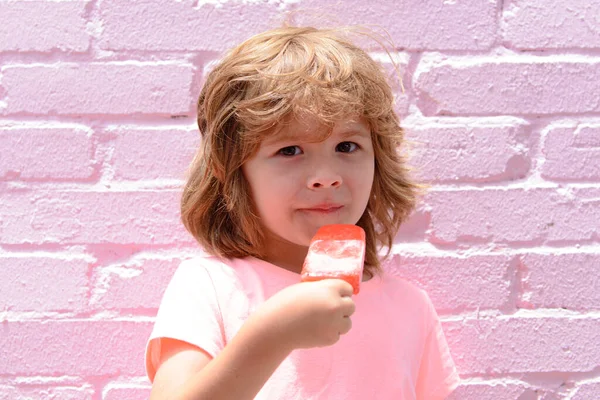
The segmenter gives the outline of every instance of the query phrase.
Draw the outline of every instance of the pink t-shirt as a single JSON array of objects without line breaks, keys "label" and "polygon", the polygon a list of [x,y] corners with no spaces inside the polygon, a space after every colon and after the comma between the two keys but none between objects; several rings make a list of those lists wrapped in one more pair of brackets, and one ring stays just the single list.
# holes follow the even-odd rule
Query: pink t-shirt
[{"label": "pink t-shirt", "polygon": [[[352,317],[352,329],[331,347],[294,350],[282,363],[256,396],[255,400],[342,400],[365,399],[378,400],[431,400],[444,399],[459,384],[459,378],[445,340],[437,314],[426,293],[415,286],[387,273],[361,283],[360,294],[353,296],[357,308]],[[183,262],[175,273],[164,294],[146,350],[146,366],[148,377],[153,381],[160,357],[160,338],[167,337],[188,342],[201,348],[214,358],[238,331],[249,315],[268,298],[285,287],[299,282],[299,275],[253,257],[225,261],[206,255]]]}]

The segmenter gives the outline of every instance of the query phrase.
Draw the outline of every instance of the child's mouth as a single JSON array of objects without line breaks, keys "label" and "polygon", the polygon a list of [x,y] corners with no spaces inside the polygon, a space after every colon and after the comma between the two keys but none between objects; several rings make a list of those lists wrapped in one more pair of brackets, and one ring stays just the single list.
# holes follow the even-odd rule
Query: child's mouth
[{"label": "child's mouth", "polygon": [[312,213],[325,214],[331,214],[336,212],[342,209],[344,207],[341,205],[327,205],[323,206],[319,206],[308,208],[300,209],[303,211]]}]

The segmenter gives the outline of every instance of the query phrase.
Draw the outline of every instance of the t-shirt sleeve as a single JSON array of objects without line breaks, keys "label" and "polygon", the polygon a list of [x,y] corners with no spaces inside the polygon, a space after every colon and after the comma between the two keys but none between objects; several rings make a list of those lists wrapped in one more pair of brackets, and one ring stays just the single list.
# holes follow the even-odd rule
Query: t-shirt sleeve
[{"label": "t-shirt sleeve", "polygon": [[175,272],[164,293],[156,318],[153,330],[147,342],[145,356],[145,364],[148,377],[152,383],[161,357],[161,338],[171,338],[181,340],[197,346],[214,357],[223,349],[225,341],[223,323],[216,290],[210,275],[201,260],[195,259],[183,262]]},{"label": "t-shirt sleeve", "polygon": [[446,341],[439,318],[428,296],[426,294],[431,321],[429,331],[426,338],[418,374],[416,392],[418,400],[443,400],[459,385],[460,379]]}]

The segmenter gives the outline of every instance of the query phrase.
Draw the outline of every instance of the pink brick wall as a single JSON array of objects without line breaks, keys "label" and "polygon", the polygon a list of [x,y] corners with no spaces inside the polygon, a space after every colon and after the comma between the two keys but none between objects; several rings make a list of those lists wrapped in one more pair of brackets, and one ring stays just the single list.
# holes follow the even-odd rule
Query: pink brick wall
[{"label": "pink brick wall", "polygon": [[298,24],[310,24],[316,14],[341,23],[379,24],[387,29],[396,45],[406,91],[398,94],[398,107],[411,142],[415,173],[432,187],[424,202],[398,235],[392,271],[426,288],[443,318],[448,340],[464,382],[452,399],[591,400],[600,398],[600,80],[600,0],[577,1],[563,0],[452,0],[361,1],[313,0],[237,1],[148,0],[0,1],[0,399],[147,399],[150,387],[143,370],[143,349],[165,285],[180,261],[193,253],[195,246],[178,221],[178,195],[186,167],[198,142],[193,109],[205,66],[223,50],[254,33],[277,26],[287,11],[302,11],[293,17]]}]

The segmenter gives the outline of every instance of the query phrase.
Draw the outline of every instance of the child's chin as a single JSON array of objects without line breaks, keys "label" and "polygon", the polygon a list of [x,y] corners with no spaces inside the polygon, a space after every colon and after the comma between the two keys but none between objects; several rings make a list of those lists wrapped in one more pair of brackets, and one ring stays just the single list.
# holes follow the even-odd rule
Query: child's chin
[{"label": "child's chin", "polygon": [[314,235],[304,235],[301,237],[295,238],[294,243],[295,244],[299,246],[306,247],[308,247],[312,238]]},{"label": "child's chin", "polygon": [[275,239],[275,243],[285,244],[304,247],[308,247],[312,238],[317,231],[315,228],[314,233],[307,232],[303,232],[299,230],[296,231],[295,234],[289,234],[293,232],[289,232],[280,234],[273,232],[271,237]]}]

